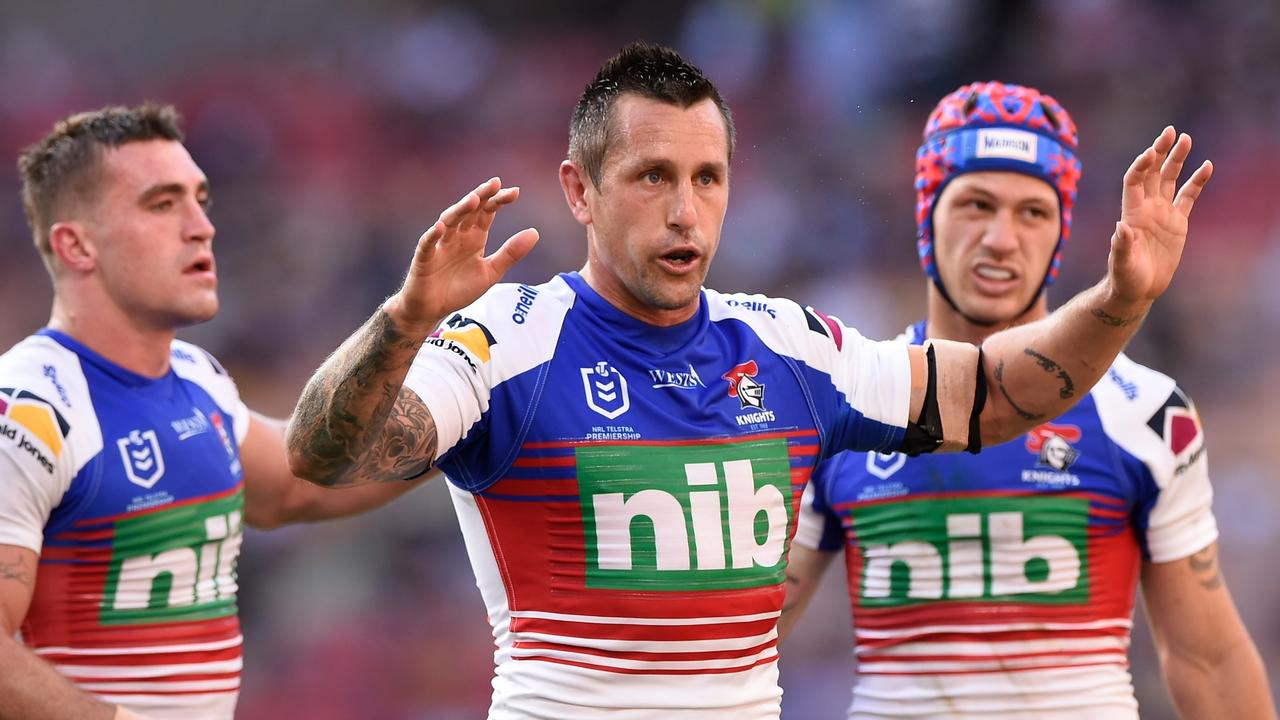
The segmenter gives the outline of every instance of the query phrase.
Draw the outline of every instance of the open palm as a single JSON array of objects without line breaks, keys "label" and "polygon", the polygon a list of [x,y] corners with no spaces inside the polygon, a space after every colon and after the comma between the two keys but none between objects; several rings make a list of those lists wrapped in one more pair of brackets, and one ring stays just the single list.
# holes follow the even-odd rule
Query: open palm
[{"label": "open palm", "polygon": [[1214,166],[1206,160],[1178,190],[1177,181],[1192,146],[1190,135],[1178,136],[1172,126],[1165,128],[1152,145],[1136,158],[1124,176],[1121,219],[1113,237],[1109,266],[1114,289],[1121,298],[1134,302],[1151,302],[1167,289],[1179,263],[1188,232],[1188,219],[1195,201],[1211,177]]},{"label": "open palm", "polygon": [[402,287],[393,299],[401,321],[425,334],[446,315],[470,304],[500,280],[507,271],[530,251],[538,239],[538,232],[531,227],[512,235],[490,256],[484,254],[490,228],[499,209],[515,201],[519,194],[519,187],[502,188],[500,179],[495,177],[480,185],[442,213],[437,221],[419,239],[407,277]]}]

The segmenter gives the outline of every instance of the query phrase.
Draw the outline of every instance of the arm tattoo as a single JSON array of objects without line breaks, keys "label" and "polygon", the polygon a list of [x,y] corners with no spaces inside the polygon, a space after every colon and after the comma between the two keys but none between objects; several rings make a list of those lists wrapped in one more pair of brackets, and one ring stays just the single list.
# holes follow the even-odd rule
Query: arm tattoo
[{"label": "arm tattoo", "polygon": [[1007,391],[1003,382],[1004,366],[1004,361],[1002,358],[997,364],[994,373],[997,386],[1004,398],[1020,417],[1028,421],[1036,421],[1044,418],[1044,414],[1035,414],[1023,409],[1014,402]]},{"label": "arm tattoo", "polygon": [[1137,321],[1139,317],[1122,318],[1117,316],[1112,315],[1100,308],[1095,308],[1091,313],[1103,323],[1112,327],[1125,327]]},{"label": "arm tattoo", "polygon": [[290,438],[291,449],[308,457],[309,478],[322,485],[342,485],[361,480],[396,480],[419,475],[434,458],[437,431],[429,413],[417,395],[386,378],[387,373],[402,379],[422,341],[401,334],[384,311],[379,310],[344,347],[339,349],[308,383],[295,412],[296,436]]},{"label": "arm tattoo", "polygon": [[1059,390],[1060,399],[1068,399],[1074,396],[1074,382],[1068,373],[1059,364],[1043,355],[1030,348],[1025,348],[1023,352],[1035,359],[1037,363],[1048,373],[1056,373],[1058,378],[1063,382],[1063,388]]},{"label": "arm tattoo", "polygon": [[1188,557],[1188,563],[1203,588],[1207,590],[1215,590],[1223,585],[1223,580],[1217,560],[1217,555],[1215,547],[1209,547]]},{"label": "arm tattoo", "polygon": [[30,571],[23,567],[23,555],[18,555],[12,562],[0,560],[0,580],[14,580],[29,587],[33,586],[33,579]]}]

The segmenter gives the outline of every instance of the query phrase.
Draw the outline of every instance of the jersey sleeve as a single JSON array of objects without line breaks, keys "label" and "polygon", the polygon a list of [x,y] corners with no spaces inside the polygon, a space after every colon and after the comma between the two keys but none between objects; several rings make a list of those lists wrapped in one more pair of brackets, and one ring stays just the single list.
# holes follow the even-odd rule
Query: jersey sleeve
[{"label": "jersey sleeve", "polygon": [[412,363],[404,384],[420,398],[432,416],[437,431],[437,458],[443,457],[456,447],[484,418],[489,405],[492,377],[490,371],[491,348],[497,342],[482,319],[470,317],[478,308],[473,308],[449,316],[425,342]]},{"label": "jersey sleeve", "polygon": [[183,341],[174,340],[171,350],[172,366],[179,376],[195,382],[207,391],[221,409],[231,415],[234,436],[237,445],[242,444],[248,432],[251,418],[250,411],[241,398],[234,380],[212,354],[197,346]]},{"label": "jersey sleeve", "polygon": [[844,531],[840,518],[826,503],[826,490],[831,472],[836,472],[837,460],[846,456],[842,455],[820,465],[817,471],[806,486],[802,496],[794,542],[805,548],[835,553],[844,547]]},{"label": "jersey sleeve", "polygon": [[1158,434],[1162,442],[1160,456],[1147,463],[1154,482],[1144,508],[1145,547],[1151,562],[1162,563],[1181,559],[1201,550],[1218,538],[1216,521],[1211,508],[1213,493],[1209,477],[1207,453],[1200,419],[1193,404],[1181,389],[1174,387],[1166,401],[1149,420],[1149,428]]},{"label": "jersey sleeve", "polygon": [[910,408],[911,370],[907,343],[896,341],[873,341],[862,336],[857,330],[811,308],[803,308],[805,322],[809,334],[805,360],[814,375],[810,382],[821,419],[825,422],[828,438],[826,450],[830,455],[843,450],[890,452],[898,450],[904,438]]}]

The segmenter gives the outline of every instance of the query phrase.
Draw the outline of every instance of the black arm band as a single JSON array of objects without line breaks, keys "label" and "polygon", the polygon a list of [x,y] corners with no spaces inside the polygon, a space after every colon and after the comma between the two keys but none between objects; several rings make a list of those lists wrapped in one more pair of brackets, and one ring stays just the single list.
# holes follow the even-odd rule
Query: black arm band
[{"label": "black arm band", "polygon": [[968,444],[965,451],[974,454],[978,453],[982,450],[981,427],[980,416],[984,409],[987,397],[987,385],[985,372],[983,348],[979,346],[974,399],[969,422]]},{"label": "black arm band", "polygon": [[935,451],[942,443],[944,438],[940,410],[938,405],[936,376],[937,368],[935,349],[931,344],[926,350],[927,370],[926,390],[920,415],[914,422],[908,422],[900,451],[909,456],[914,456]]}]

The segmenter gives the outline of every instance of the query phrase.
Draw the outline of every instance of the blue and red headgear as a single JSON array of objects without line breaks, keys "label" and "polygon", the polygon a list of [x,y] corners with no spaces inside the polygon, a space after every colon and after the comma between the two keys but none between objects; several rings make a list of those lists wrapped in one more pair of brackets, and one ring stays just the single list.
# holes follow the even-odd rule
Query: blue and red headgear
[{"label": "blue and red headgear", "polygon": [[915,183],[917,195],[917,245],[923,271],[950,302],[936,265],[932,215],[937,198],[952,179],[964,173],[979,171],[1012,171],[1040,178],[1056,189],[1060,202],[1061,234],[1037,296],[1058,277],[1064,243],[1069,237],[1081,166],[1075,154],[1078,130],[1067,112],[1055,99],[1032,88],[997,82],[977,82],[960,88],[943,98],[928,117],[923,142],[917,153]]}]

